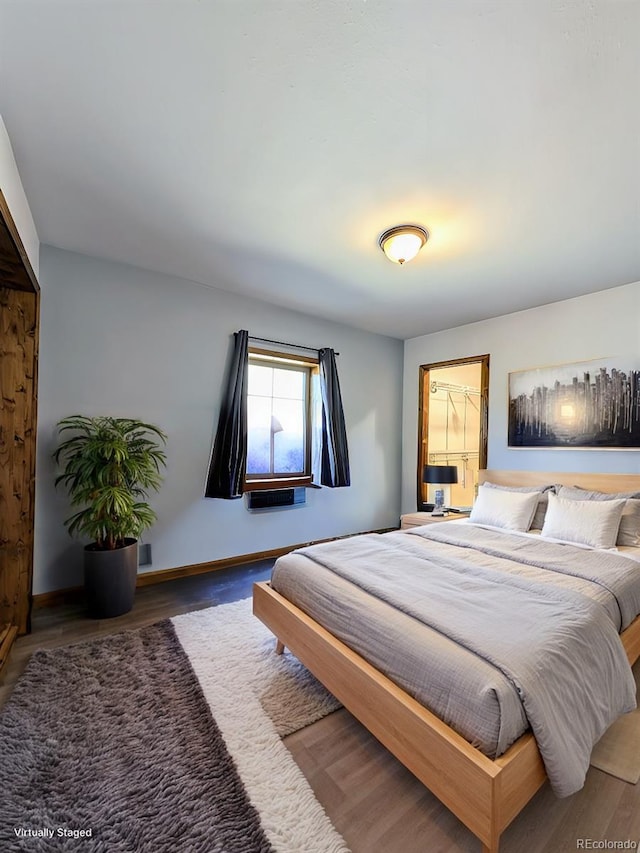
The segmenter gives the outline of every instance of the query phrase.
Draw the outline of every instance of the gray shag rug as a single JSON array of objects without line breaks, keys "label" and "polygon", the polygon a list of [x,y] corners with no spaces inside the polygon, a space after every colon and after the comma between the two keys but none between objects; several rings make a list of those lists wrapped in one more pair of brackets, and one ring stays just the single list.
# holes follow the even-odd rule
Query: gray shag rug
[{"label": "gray shag rug", "polygon": [[189,851],[195,853],[348,853],[343,841],[335,831],[280,738],[339,706],[293,657],[273,654],[273,637],[251,614],[249,600],[184,615],[149,627],[67,647],[35,653],[0,716],[0,850],[5,851],[88,851],[102,853]]}]

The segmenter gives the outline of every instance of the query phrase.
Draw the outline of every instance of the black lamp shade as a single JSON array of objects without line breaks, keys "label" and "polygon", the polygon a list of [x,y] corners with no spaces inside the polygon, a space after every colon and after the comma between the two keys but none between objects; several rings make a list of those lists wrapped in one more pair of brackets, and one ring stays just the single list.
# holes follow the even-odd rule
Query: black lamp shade
[{"label": "black lamp shade", "polygon": [[426,465],[423,469],[423,482],[430,484],[454,484],[458,482],[458,471],[457,466],[443,465]]}]

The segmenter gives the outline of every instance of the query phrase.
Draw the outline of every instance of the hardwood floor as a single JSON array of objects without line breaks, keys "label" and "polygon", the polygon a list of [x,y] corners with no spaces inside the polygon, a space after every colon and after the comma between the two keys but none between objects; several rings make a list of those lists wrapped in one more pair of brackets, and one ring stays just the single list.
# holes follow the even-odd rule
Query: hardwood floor
[{"label": "hardwood floor", "polygon": [[0,673],[0,708],[4,704],[13,686],[24,669],[32,652],[39,648],[52,648],[98,637],[124,630],[135,629],[180,614],[234,601],[251,596],[253,583],[270,577],[273,560],[265,560],[245,567],[228,569],[137,588],[133,610],[120,617],[98,620],[87,617],[83,603],[68,604],[34,610],[32,617],[32,634],[17,639],[11,651],[9,661]]},{"label": "hardwood floor", "polygon": [[[480,843],[456,818],[345,711],[341,710],[284,740],[336,827],[355,853],[480,853]],[[547,783],[502,835],[500,853],[568,853],[577,849],[579,839],[588,838],[597,841],[625,841],[640,842],[640,785],[629,785],[591,767],[584,790],[567,799],[557,799]]]},{"label": "hardwood floor", "polygon": [[[354,853],[480,853],[480,844],[463,825],[343,709],[284,740],[332,820]],[[144,625],[182,613],[251,596],[252,582],[269,578],[271,561],[141,588],[137,591],[134,609],[127,615],[106,621],[86,618],[82,605],[65,605],[34,611],[32,635],[18,639],[0,676],[0,706],[5,702],[34,649],[54,647]],[[633,786],[591,768],[583,791],[559,801],[546,784],[503,834],[500,853],[568,853],[580,848],[580,839],[590,839],[593,850],[599,842],[629,842],[640,846],[640,784]],[[590,849],[586,840],[581,849]]]}]

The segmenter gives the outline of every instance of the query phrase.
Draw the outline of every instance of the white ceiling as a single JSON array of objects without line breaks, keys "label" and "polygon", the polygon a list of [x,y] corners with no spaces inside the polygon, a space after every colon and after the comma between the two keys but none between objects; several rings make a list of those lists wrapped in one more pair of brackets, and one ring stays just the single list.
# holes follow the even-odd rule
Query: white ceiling
[{"label": "white ceiling", "polygon": [[[42,243],[157,270],[401,338],[640,280],[640,0],[0,0],[0,107]],[[424,225],[432,236],[416,260],[402,268],[388,262],[376,244],[382,230],[405,221]]]}]

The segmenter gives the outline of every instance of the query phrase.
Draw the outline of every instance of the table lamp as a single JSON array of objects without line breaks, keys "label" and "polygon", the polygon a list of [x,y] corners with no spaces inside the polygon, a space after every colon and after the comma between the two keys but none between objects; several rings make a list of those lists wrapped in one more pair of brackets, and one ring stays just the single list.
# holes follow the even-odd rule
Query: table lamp
[{"label": "table lamp", "polygon": [[[458,473],[457,466],[447,465],[425,465],[423,469],[423,483],[435,485],[448,485],[458,483]],[[445,511],[444,502],[444,490],[440,488],[435,490],[435,501],[432,516],[443,516]]]}]

